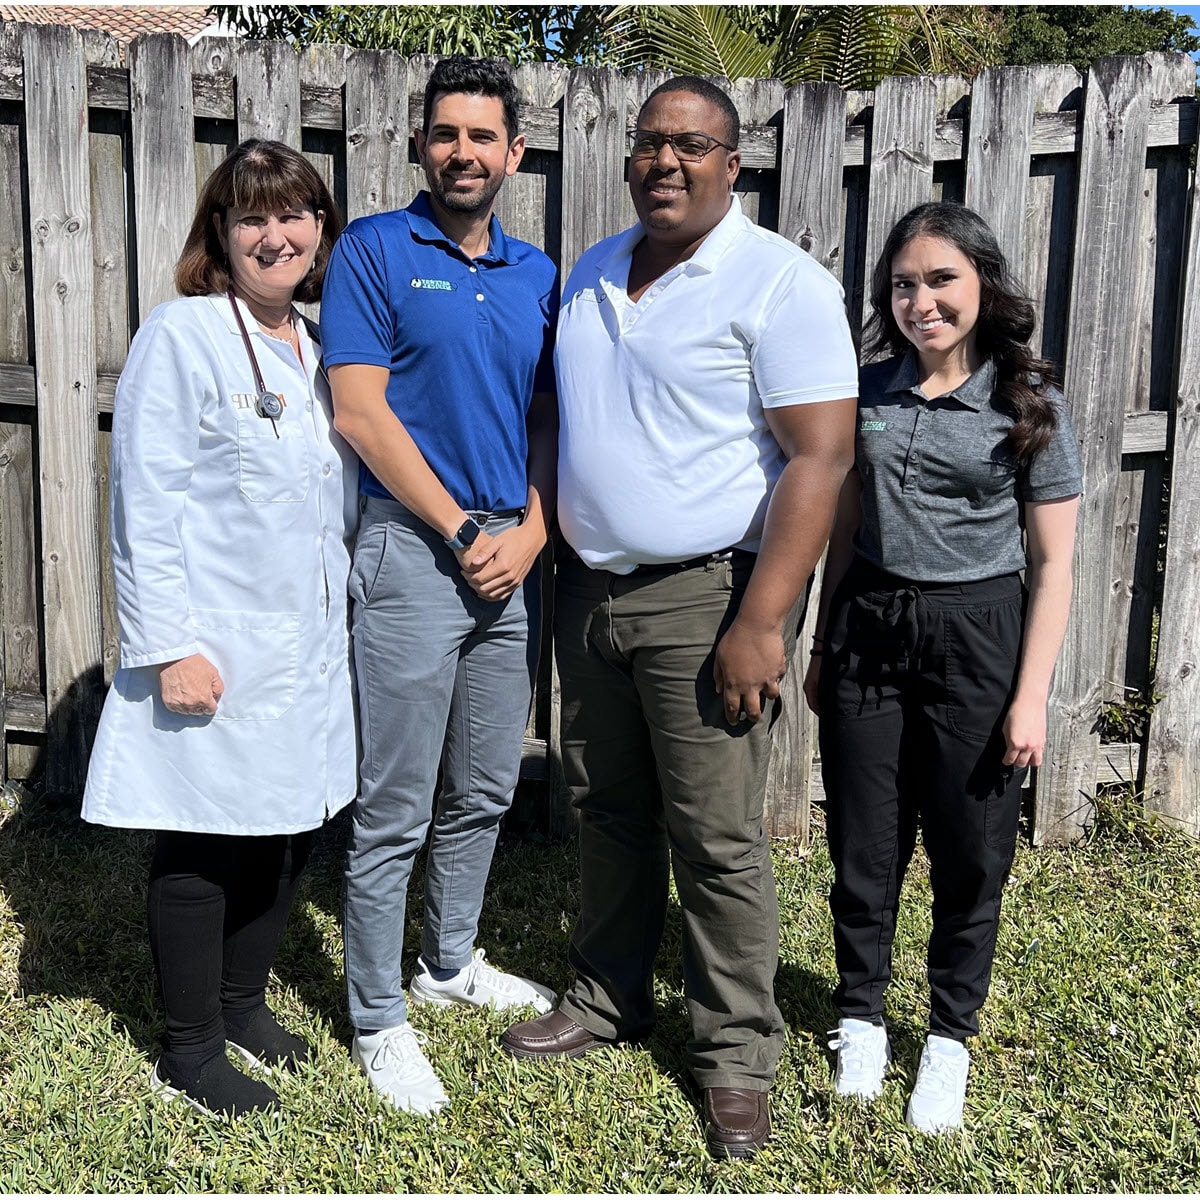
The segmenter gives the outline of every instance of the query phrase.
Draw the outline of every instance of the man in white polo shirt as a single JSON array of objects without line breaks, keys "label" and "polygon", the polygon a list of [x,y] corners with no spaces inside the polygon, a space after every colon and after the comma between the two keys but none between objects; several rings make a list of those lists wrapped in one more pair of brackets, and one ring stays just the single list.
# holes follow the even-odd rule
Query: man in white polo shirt
[{"label": "man in white polo shirt", "polygon": [[778,953],[778,909],[763,815],[771,723],[797,629],[799,600],[827,539],[840,486],[853,460],[856,361],[838,284],[801,249],[748,221],[731,192],[739,167],[737,111],[724,93],[702,79],[673,79],[650,95],[630,136],[629,185],[640,225],[593,247],[577,263],[564,294],[556,354],[560,407],[559,512],[564,538],[556,592],[555,635],[562,689],[562,745],[565,769],[579,810],[582,904],[569,952],[577,978],[556,1011],[509,1028],[501,1042],[519,1057],[571,1056],[647,1033],[654,1020],[652,973],[666,913],[669,868],[673,868],[682,911],[685,992],[693,1031],[687,1062],[703,1092],[707,1142],[718,1157],[755,1154],[769,1135],[768,1097],[785,1031],[772,991]]}]

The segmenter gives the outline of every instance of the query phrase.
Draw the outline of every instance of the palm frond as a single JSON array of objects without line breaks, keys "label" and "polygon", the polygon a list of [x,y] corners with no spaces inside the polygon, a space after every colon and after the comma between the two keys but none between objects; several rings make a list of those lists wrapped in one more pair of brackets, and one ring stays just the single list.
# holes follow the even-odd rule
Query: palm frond
[{"label": "palm frond", "polygon": [[678,74],[721,75],[731,78],[770,76],[773,64],[774,47],[760,42],[750,33],[738,27],[720,6],[698,5],[663,5],[641,6],[626,5],[615,9],[611,22],[617,33],[616,53],[619,65],[626,69],[649,67],[669,70]]}]

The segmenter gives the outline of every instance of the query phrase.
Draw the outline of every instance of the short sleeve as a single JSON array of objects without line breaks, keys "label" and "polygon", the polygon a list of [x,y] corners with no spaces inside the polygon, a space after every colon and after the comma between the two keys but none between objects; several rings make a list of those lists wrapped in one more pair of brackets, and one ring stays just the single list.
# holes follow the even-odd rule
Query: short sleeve
[{"label": "short sleeve", "polygon": [[1028,501],[1041,501],[1059,499],[1081,494],[1083,485],[1081,462],[1076,434],[1061,394],[1056,390],[1051,394],[1057,416],[1056,426],[1049,445],[1031,461],[1021,474],[1020,489],[1021,499]]},{"label": "short sleeve", "polygon": [[355,223],[341,234],[333,249],[323,283],[320,322],[323,361],[326,367],[348,362],[391,368],[394,342],[386,266],[382,250],[370,228],[356,230]]},{"label": "short sleeve", "polygon": [[766,309],[752,346],[751,363],[757,389],[764,408],[856,397],[858,393],[858,363],[846,315],[842,291],[834,278],[812,261],[795,260],[784,273]]}]

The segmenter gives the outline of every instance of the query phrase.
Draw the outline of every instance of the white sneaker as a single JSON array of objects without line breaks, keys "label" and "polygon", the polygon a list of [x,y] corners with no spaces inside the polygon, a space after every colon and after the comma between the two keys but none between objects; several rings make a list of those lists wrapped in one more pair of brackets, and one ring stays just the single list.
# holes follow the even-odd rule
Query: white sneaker
[{"label": "white sneaker", "polygon": [[833,1038],[828,1044],[830,1049],[837,1049],[838,1057],[834,1083],[836,1094],[846,1097],[856,1097],[863,1100],[874,1100],[881,1094],[886,1067],[892,1056],[885,1026],[851,1018],[842,1018],[835,1030],[829,1031]]},{"label": "white sneaker", "polygon": [[540,1014],[548,1013],[553,1007],[556,997],[552,991],[527,979],[504,973],[486,964],[484,950],[478,948],[469,964],[448,980],[439,982],[432,976],[423,957],[419,957],[416,971],[408,987],[411,1001],[445,1006],[455,1003],[480,1007],[490,1005],[500,1010],[531,1006]]},{"label": "white sneaker", "polygon": [[397,1108],[431,1117],[448,1104],[448,1097],[420,1047],[427,1039],[406,1023],[371,1034],[354,1036],[351,1058],[363,1068],[372,1087]]},{"label": "white sneaker", "polygon": [[929,1034],[921,1056],[917,1078],[907,1109],[906,1120],[910,1125],[923,1132],[931,1134],[956,1130],[961,1124],[970,1057],[967,1047],[956,1040]]}]

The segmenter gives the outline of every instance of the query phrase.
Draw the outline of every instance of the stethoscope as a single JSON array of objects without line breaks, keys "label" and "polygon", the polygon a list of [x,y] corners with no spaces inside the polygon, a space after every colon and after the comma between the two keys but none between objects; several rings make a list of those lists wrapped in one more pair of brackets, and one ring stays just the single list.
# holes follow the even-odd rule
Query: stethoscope
[{"label": "stethoscope", "polygon": [[230,287],[228,295],[253,371],[258,391],[255,400],[255,411],[260,418],[270,419],[276,438],[280,437],[276,421],[283,415],[284,405],[282,398],[277,394],[267,389],[249,336],[238,306],[234,290]]}]

